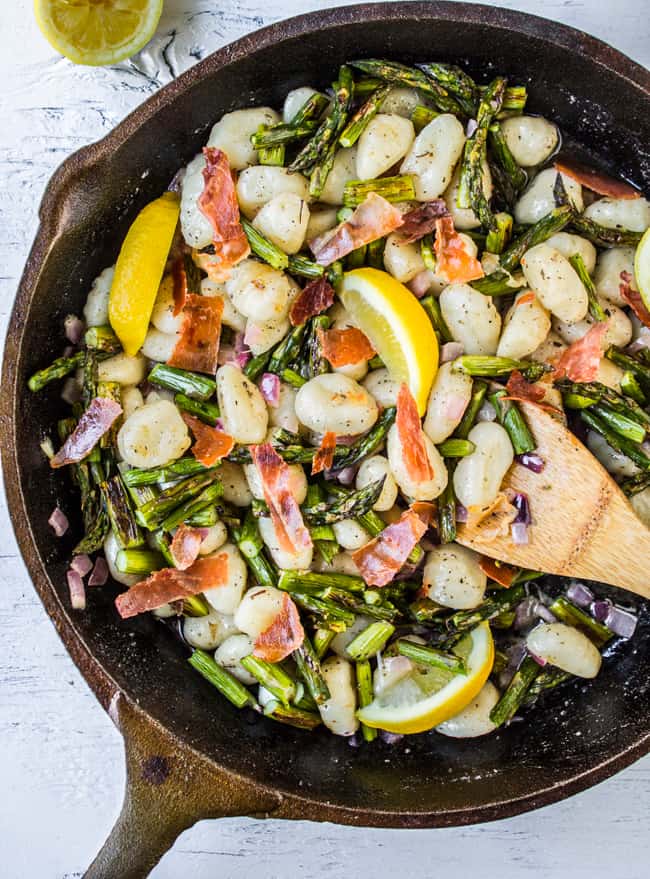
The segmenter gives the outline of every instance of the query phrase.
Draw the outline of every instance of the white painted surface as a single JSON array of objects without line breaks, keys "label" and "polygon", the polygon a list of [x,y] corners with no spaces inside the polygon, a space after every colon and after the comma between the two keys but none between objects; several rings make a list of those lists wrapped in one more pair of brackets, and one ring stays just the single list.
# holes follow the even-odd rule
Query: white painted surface
[{"label": "white painted surface", "polygon": [[[184,834],[152,875],[159,879],[181,876],[275,879],[304,876],[314,879],[363,874],[381,879],[398,875],[413,877],[478,875],[485,879],[507,879],[515,875],[561,879],[641,879],[648,876],[650,792],[649,756],[604,784],[555,806],[510,820],[470,828],[433,831],[363,830],[316,824],[238,819],[201,823]],[[124,779],[121,740],[63,649],[32,588],[16,548],[3,500],[0,504],[0,622],[3,630],[0,658],[0,836],[3,850],[0,873],[6,879],[61,879],[81,875],[107,833],[119,809]],[[37,31],[31,12],[32,0],[3,0],[0,30],[0,248],[0,322],[3,337],[15,289],[35,229],[38,200],[52,171],[70,152],[108,132],[125,114],[173,76],[213,50],[257,27],[298,12],[338,5],[334,2],[267,0],[168,0],[158,33],[150,48],[132,62],[108,69],[79,68],[56,56]],[[645,0],[550,0],[544,5],[527,0],[500,4],[546,15],[603,37],[645,65],[650,61],[650,38]]]}]

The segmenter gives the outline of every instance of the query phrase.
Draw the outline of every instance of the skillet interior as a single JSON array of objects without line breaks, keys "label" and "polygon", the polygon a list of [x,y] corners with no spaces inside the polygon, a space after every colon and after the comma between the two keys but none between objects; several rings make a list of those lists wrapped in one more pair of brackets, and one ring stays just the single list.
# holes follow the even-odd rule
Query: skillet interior
[{"label": "skillet interior", "polygon": [[[92,278],[115,259],[121,239],[136,211],[165,188],[175,171],[201,148],[211,124],[225,111],[252,104],[280,105],[287,89],[306,83],[326,87],[339,63],[358,56],[385,56],[409,62],[431,58],[464,63],[482,82],[495,70],[528,84],[531,109],[559,121],[567,134],[648,192],[650,188],[650,102],[642,87],[607,68],[618,64],[638,78],[643,72],[600,43],[543,20],[491,8],[443,4],[390,4],[334,10],[274,26],[213,55],[130,117],[120,131],[69,164],[44,209],[42,234],[56,239],[38,243],[27,271],[10,330],[4,394],[14,394],[15,456],[3,449],[13,516],[30,570],[70,649],[79,638],[106,673],[93,683],[106,696],[112,680],[179,739],[239,773],[271,787],[343,809],[340,820],[404,825],[462,823],[510,814],[555,799],[598,780],[648,750],[650,739],[650,621],[645,614],[634,644],[591,685],[553,692],[531,719],[478,742],[458,742],[438,736],[420,736],[397,748],[371,747],[353,750],[344,741],[325,734],[305,735],[263,720],[252,724],[187,668],[183,652],[162,626],[149,619],[120,623],[112,607],[115,590],[91,590],[88,612],[68,616],[65,573],[74,538],[55,539],[45,523],[57,499],[66,511],[74,510],[77,502],[64,477],[47,468],[38,445],[45,428],[64,414],[57,389],[33,397],[25,387],[27,375],[60,354],[63,316],[80,310]],[[356,818],[345,817],[346,809],[358,810]],[[37,554],[29,546],[31,532]]]}]

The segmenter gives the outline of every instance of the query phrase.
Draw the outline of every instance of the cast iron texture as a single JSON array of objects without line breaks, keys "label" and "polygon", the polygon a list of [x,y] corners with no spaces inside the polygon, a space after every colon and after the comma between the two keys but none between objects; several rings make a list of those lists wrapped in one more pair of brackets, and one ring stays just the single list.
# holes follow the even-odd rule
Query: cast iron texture
[{"label": "cast iron texture", "polygon": [[245,37],[204,60],[137,109],[105,139],[73,155],[54,175],[41,205],[41,224],[18,291],[4,358],[1,440],[10,510],[20,547],[35,585],[66,646],[105,708],[118,690],[151,719],[166,747],[187,761],[197,751],[214,767],[227,771],[254,802],[236,806],[246,811],[274,810],[275,815],[381,826],[418,827],[465,824],[505,817],[561,799],[614,773],[650,750],[650,625],[644,617],[633,651],[608,666],[595,683],[571,690],[572,711],[559,714],[568,692],[555,692],[534,718],[479,741],[455,741],[435,735],[417,737],[391,750],[379,744],[354,750],[345,741],[325,733],[305,734],[262,720],[251,724],[187,667],[184,654],[162,626],[149,617],[121,623],[113,608],[114,588],[91,589],[86,613],[70,613],[64,574],[79,527],[73,513],[71,534],[58,541],[45,523],[56,501],[70,514],[78,503],[64,476],[50,471],[38,446],[41,436],[64,412],[56,389],[34,396],[25,388],[28,375],[60,353],[62,319],[70,311],[79,313],[93,277],[114,260],[125,231],[139,209],[165,189],[177,169],[200,150],[214,121],[225,111],[260,103],[280,106],[288,89],[307,83],[323,87],[330,82],[339,63],[361,56],[389,57],[407,62],[430,59],[460,62],[484,82],[495,70],[529,86],[531,109],[559,122],[567,133],[646,191],[650,190],[650,79],[647,72],[608,46],[574,30],[536,17],[491,7],[453,3],[387,3],[333,9],[285,21]]}]

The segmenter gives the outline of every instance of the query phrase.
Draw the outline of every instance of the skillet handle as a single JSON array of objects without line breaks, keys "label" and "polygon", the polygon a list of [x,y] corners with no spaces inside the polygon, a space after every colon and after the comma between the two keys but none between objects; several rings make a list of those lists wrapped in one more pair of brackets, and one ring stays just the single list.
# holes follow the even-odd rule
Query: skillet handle
[{"label": "skillet handle", "polygon": [[126,789],[121,813],[102,848],[84,875],[86,879],[144,879],[181,833],[200,819],[244,815],[266,815],[276,810],[280,804],[280,796],[241,779],[235,775],[217,767],[202,755],[179,745],[166,730],[118,692],[111,703],[109,714],[124,736],[127,773]]}]

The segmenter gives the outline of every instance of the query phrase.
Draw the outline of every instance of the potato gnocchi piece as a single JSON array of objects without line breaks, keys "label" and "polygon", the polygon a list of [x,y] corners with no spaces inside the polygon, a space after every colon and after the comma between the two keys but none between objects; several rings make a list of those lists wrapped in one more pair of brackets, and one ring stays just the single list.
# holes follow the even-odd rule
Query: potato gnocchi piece
[{"label": "potato gnocchi piece", "polygon": [[[299,505],[304,502],[307,494],[307,479],[303,467],[299,464],[288,464],[290,475],[289,480],[290,490],[292,495]],[[264,493],[262,483],[256,464],[252,463],[244,465],[244,472],[251,492],[254,498],[264,500]]]},{"label": "potato gnocchi piece", "polygon": [[287,552],[281,547],[273,522],[269,517],[264,517],[259,520],[259,525],[260,533],[265,544],[268,549],[273,560],[279,568],[287,570],[301,570],[310,568],[313,556],[313,547],[310,546],[301,548],[299,552]]},{"label": "potato gnocchi piece", "polygon": [[295,402],[295,412],[302,425],[317,433],[332,431],[338,435],[356,435],[371,429],[378,417],[377,405],[366,389],[350,378],[337,373],[327,373],[311,379],[298,390]]},{"label": "potato gnocchi piece", "polygon": [[415,138],[415,131],[411,121],[398,115],[380,112],[368,124],[358,140],[358,150],[356,160],[356,169],[360,179],[365,180],[379,177],[390,169],[407,154]]},{"label": "potato gnocchi piece", "polygon": [[218,369],[216,376],[218,402],[224,431],[234,438],[235,442],[248,444],[263,442],[266,436],[268,424],[268,411],[263,397],[257,386],[246,377],[240,369],[231,364],[225,364]]},{"label": "potato gnocchi piece", "polygon": [[596,265],[597,255],[596,249],[592,243],[581,236],[565,232],[559,232],[547,239],[546,243],[557,250],[568,259],[575,255],[580,255],[589,274],[593,274]]},{"label": "potato gnocchi piece", "polygon": [[246,587],[247,577],[247,566],[237,547],[230,543],[225,543],[216,550],[214,555],[219,556],[226,554],[228,561],[228,569],[226,582],[215,587],[204,590],[204,596],[213,609],[221,614],[230,615],[235,614],[241,602]]},{"label": "potato gnocchi piece", "polygon": [[[548,168],[536,175],[515,205],[514,216],[516,222],[523,225],[534,224],[552,211],[555,207],[555,201],[553,191],[557,175],[555,168]],[[567,195],[577,212],[582,213],[584,206],[581,185],[565,174],[561,174],[562,179]]]},{"label": "potato gnocchi piece", "polygon": [[350,148],[338,149],[333,164],[319,198],[320,203],[331,205],[341,205],[343,201],[343,194],[346,183],[359,177],[356,166],[357,152],[358,147],[356,145]]},{"label": "potato gnocchi piece", "polygon": [[296,282],[283,272],[256,260],[248,259],[238,264],[233,270],[225,286],[226,291],[237,311],[256,322],[277,322],[286,318],[290,306],[300,289]]},{"label": "potato gnocchi piece", "polygon": [[598,257],[593,278],[598,295],[621,307],[627,304],[620,294],[621,272],[627,272],[631,277],[630,285],[633,290],[638,290],[634,272],[634,261],[635,249],[631,247],[610,248],[600,253]]},{"label": "potato gnocchi piece", "polygon": [[244,337],[245,344],[250,350],[253,356],[257,356],[269,350],[279,343],[286,335],[290,329],[290,325],[287,318],[282,318],[284,319],[259,322],[252,319],[248,319],[246,326]]},{"label": "potato gnocchi piece", "polygon": [[454,169],[461,156],[466,138],[463,127],[455,116],[448,114],[441,114],[431,121],[417,136],[400,169],[400,174],[414,174],[416,197],[418,201],[428,201],[439,197],[448,186],[452,178]]},{"label": "potato gnocchi piece", "polygon": [[295,254],[301,249],[305,239],[310,214],[309,207],[304,199],[293,193],[284,193],[274,197],[261,208],[253,221],[254,227],[287,254]]},{"label": "potato gnocchi piece", "polygon": [[241,172],[238,178],[236,186],[237,196],[241,210],[245,217],[252,219],[265,204],[278,195],[287,194],[295,194],[305,201],[309,199],[309,182],[302,174],[289,172],[286,168],[275,166],[253,166]]},{"label": "potato gnocchi piece", "polygon": [[494,501],[501,488],[501,484],[514,459],[514,453],[510,439],[504,428],[496,422],[483,422],[474,426],[469,433],[468,438],[476,447],[474,452],[468,456],[460,459],[454,472],[453,482],[456,495],[459,501],[467,508],[475,506],[485,506]]},{"label": "potato gnocchi piece", "polygon": [[353,551],[358,549],[367,544],[371,540],[371,536],[355,519],[346,519],[334,523],[332,527],[337,541],[342,548],[349,551]]},{"label": "potato gnocchi piece", "polygon": [[369,372],[362,383],[367,392],[372,396],[378,405],[384,408],[391,406],[396,406],[400,383],[391,377],[387,368],[381,368]]},{"label": "potato gnocchi piece", "polygon": [[538,657],[570,674],[589,679],[596,677],[602,664],[601,654],[591,640],[579,630],[563,623],[541,623],[528,634],[526,644],[529,651]]},{"label": "potato gnocchi piece", "polygon": [[298,112],[313,95],[317,94],[316,90],[308,86],[303,86],[289,91],[286,96],[283,104],[282,121],[285,123],[290,123]]},{"label": "potato gnocchi piece", "polygon": [[109,296],[115,270],[115,266],[111,266],[103,270],[93,281],[83,311],[85,321],[88,327],[109,325],[108,309]]},{"label": "potato gnocchi piece", "polygon": [[144,400],[141,391],[135,386],[123,386],[121,389],[121,403],[123,411],[123,418],[127,418],[144,405]]},{"label": "potato gnocchi piece", "polygon": [[[631,342],[633,330],[631,320],[624,311],[605,299],[599,299],[599,303],[602,307],[605,313],[607,321],[607,330],[601,341],[601,347],[603,351],[612,345],[624,347]],[[553,327],[564,341],[570,344],[582,338],[595,323],[594,318],[588,313],[583,320],[572,323],[563,322],[554,318]]]},{"label": "potato gnocchi piece", "polygon": [[409,88],[396,87],[392,87],[382,103],[380,108],[382,113],[398,115],[410,120],[413,112],[419,104],[423,103],[417,90]]},{"label": "potato gnocchi piece", "polygon": [[124,421],[117,435],[117,446],[122,459],[132,467],[143,468],[159,467],[169,463],[182,456],[189,447],[191,442],[187,427],[175,405],[167,400],[159,400],[138,409]]},{"label": "potato gnocchi piece", "polygon": [[[457,200],[460,177],[460,165],[454,173],[450,183],[443,195],[448,210],[451,216],[456,230],[470,230],[479,227],[481,224],[479,219],[471,208],[458,208]],[[483,164],[483,191],[487,200],[492,197],[493,191],[492,175],[486,160]]]},{"label": "potato gnocchi piece", "polygon": [[242,466],[226,460],[221,462],[219,469],[219,480],[223,489],[223,497],[224,501],[242,509],[250,506],[253,499]]},{"label": "potato gnocchi piece", "polygon": [[245,685],[250,686],[254,685],[257,681],[241,664],[241,659],[251,654],[254,649],[254,641],[246,634],[239,633],[231,635],[218,645],[214,655],[215,661],[229,672],[238,680]]},{"label": "potato gnocchi piece", "polygon": [[199,617],[192,617],[188,616],[183,618],[183,639],[193,647],[205,650],[214,650],[230,637],[237,631],[231,616],[224,615],[212,610],[206,615]]},{"label": "potato gnocchi piece", "polygon": [[322,672],[331,694],[329,699],[317,706],[324,724],[334,735],[348,736],[353,735],[359,727],[359,722],[356,716],[356,690],[354,670],[351,663],[340,657],[329,657],[322,665]]},{"label": "potato gnocchi piece", "polygon": [[569,262],[559,251],[544,242],[528,250],[522,258],[521,263],[527,283],[536,294],[543,306],[563,321],[570,323],[582,320],[588,312],[588,297],[587,292],[578,275]]},{"label": "potato gnocchi piece", "polygon": [[258,159],[257,151],[252,147],[251,136],[256,133],[260,126],[272,126],[280,121],[279,115],[272,109],[268,107],[257,107],[238,110],[226,114],[213,126],[207,143],[207,147],[215,147],[221,149],[227,156],[231,169],[239,171],[257,163]]},{"label": "potato gnocchi piece", "polygon": [[244,595],[234,615],[234,622],[238,629],[247,635],[254,641],[272,624],[282,609],[285,593],[273,587],[261,587],[257,586],[249,589]]},{"label": "potato gnocchi piece", "polygon": [[455,284],[447,286],[442,292],[439,301],[442,314],[454,340],[463,344],[465,354],[474,355],[494,355],[497,349],[501,328],[501,317],[491,297],[483,295],[467,284]]},{"label": "potato gnocchi piece", "polygon": [[636,464],[624,455],[611,447],[602,436],[594,431],[589,431],[587,435],[587,445],[589,449],[606,470],[614,476],[631,477],[637,474],[640,471]]},{"label": "potato gnocchi piece", "polygon": [[426,433],[424,435],[424,442],[433,473],[432,479],[423,481],[413,481],[405,465],[403,448],[399,436],[396,425],[392,425],[388,433],[387,440],[387,455],[394,478],[405,497],[418,501],[430,501],[438,497],[446,488],[448,480],[448,473],[442,457]]},{"label": "potato gnocchi piece", "polygon": [[542,164],[553,154],[559,144],[559,132],[555,125],[544,118],[535,116],[520,115],[507,118],[501,122],[501,128],[507,144],[516,162],[523,167],[528,168]]},{"label": "potato gnocchi piece", "polygon": [[645,198],[619,199],[604,197],[590,204],[584,212],[585,217],[594,221],[600,225],[610,229],[621,228],[641,233],[650,226],[650,204]]},{"label": "potato gnocchi piece", "polygon": [[199,154],[190,161],[185,170],[181,185],[180,221],[182,234],[185,241],[190,247],[200,250],[212,244],[214,231],[211,223],[199,208],[198,201],[204,189],[203,171],[206,167],[204,154]]},{"label": "potato gnocchi piece", "polygon": [[427,554],[423,571],[423,587],[428,598],[446,607],[462,610],[475,608],[483,601],[487,584],[487,576],[480,568],[479,563],[481,556],[472,550],[453,543],[439,546]]},{"label": "potato gnocchi piece", "polygon": [[476,697],[459,713],[436,727],[436,731],[446,736],[454,738],[473,738],[491,733],[496,727],[490,718],[490,713],[500,698],[500,693],[491,681],[487,681]]},{"label": "potato gnocchi piece", "polygon": [[170,334],[162,332],[154,327],[150,327],[145,337],[141,350],[142,355],[148,359],[161,363],[166,363],[171,357],[179,337],[178,333]]},{"label": "potato gnocchi piece", "polygon": [[168,274],[163,277],[160,284],[150,319],[153,327],[162,333],[169,334],[174,334],[182,331],[183,319],[182,313],[174,315],[176,304],[174,298],[174,281],[172,275]]},{"label": "potato gnocchi piece", "polygon": [[404,243],[398,232],[389,235],[386,240],[383,259],[384,267],[388,273],[405,285],[426,268],[421,253],[419,242],[409,243]]},{"label": "potato gnocchi piece", "polygon": [[132,357],[120,352],[98,363],[98,381],[115,382],[121,385],[137,385],[144,379],[146,372],[146,364],[144,356],[140,353]]},{"label": "potato gnocchi piece", "polygon": [[453,361],[440,365],[431,390],[423,425],[423,429],[433,443],[438,444],[451,435],[460,422],[472,395],[473,380],[468,374],[453,370]]},{"label": "potato gnocchi piece", "polygon": [[536,297],[531,302],[524,298],[530,295],[530,291],[524,290],[517,294],[513,303],[506,314],[502,332],[496,352],[497,356],[518,359],[525,359],[543,343],[551,327],[551,320],[548,312]]},{"label": "potato gnocchi piece", "polygon": [[117,582],[130,588],[144,578],[138,574],[128,574],[119,571],[116,566],[116,558],[118,553],[122,547],[119,542],[114,531],[111,529],[106,536],[103,547],[104,554],[111,577]]},{"label": "potato gnocchi piece", "polygon": [[381,493],[373,506],[374,510],[382,512],[392,508],[397,500],[398,488],[390,467],[388,459],[382,455],[372,455],[362,462],[356,475],[356,488],[361,489],[372,483],[384,478],[384,483]]},{"label": "potato gnocchi piece", "polygon": [[222,299],[223,303],[223,309],[221,317],[221,323],[237,332],[242,332],[245,330],[247,321],[246,316],[240,313],[233,304],[231,299],[226,290],[226,286],[206,278],[201,281],[200,289],[202,295],[209,297],[218,297]]}]

